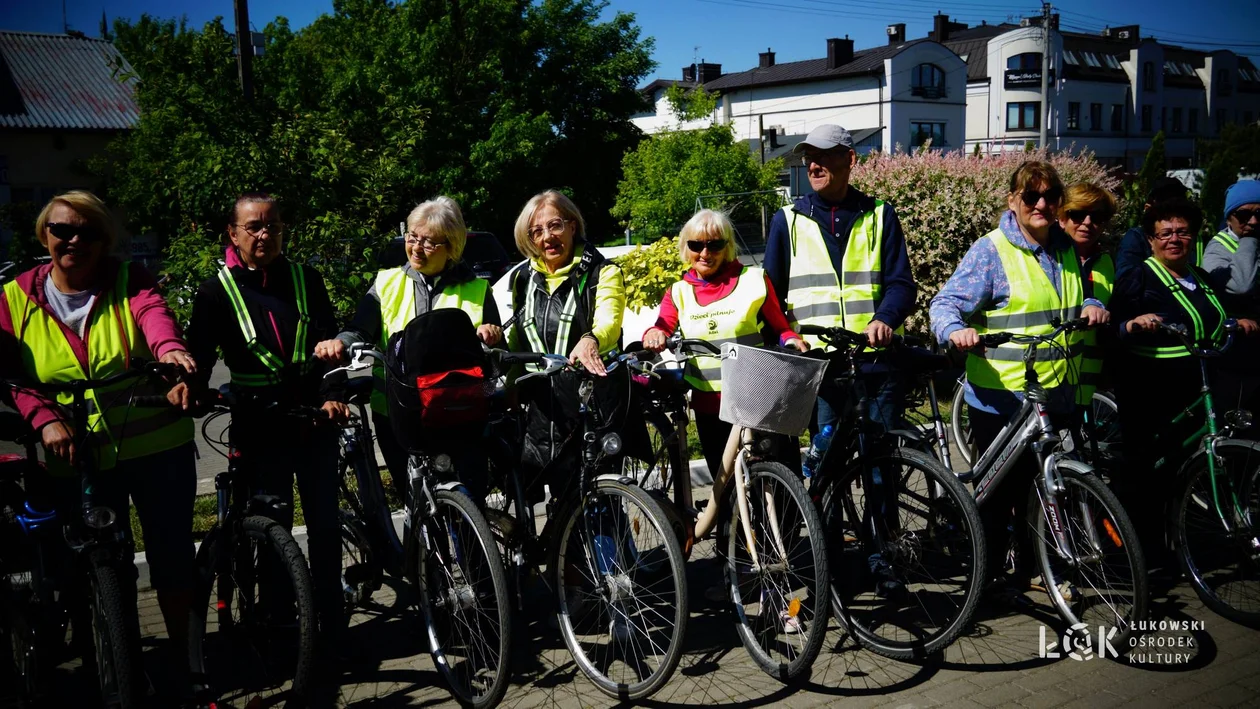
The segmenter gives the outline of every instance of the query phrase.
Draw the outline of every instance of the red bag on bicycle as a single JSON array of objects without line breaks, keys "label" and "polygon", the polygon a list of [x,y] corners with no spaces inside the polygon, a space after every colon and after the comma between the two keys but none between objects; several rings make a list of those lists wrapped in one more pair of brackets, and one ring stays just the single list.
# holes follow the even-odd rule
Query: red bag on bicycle
[{"label": "red bag on bicycle", "polygon": [[464,368],[416,376],[419,404],[418,420],[421,426],[428,428],[454,427],[485,421],[488,415],[487,379],[482,366],[472,366]]}]

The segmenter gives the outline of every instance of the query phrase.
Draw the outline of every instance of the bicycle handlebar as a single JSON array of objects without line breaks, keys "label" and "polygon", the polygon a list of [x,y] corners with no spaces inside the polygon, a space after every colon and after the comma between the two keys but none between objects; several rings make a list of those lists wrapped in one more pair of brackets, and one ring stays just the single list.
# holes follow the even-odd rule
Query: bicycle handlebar
[{"label": "bicycle handlebar", "polygon": [[[183,378],[183,369],[178,364],[134,359],[128,368],[116,374],[98,379],[81,379],[69,382],[32,382],[12,380],[5,380],[12,387],[28,389],[48,394],[74,394],[92,389],[108,387],[132,379],[146,377]],[[133,399],[142,399],[145,397],[133,397]]]},{"label": "bicycle handlebar", "polygon": [[998,332],[988,333],[980,336],[980,343],[986,347],[994,347],[1013,342],[1017,344],[1035,344],[1053,341],[1059,335],[1065,332],[1088,329],[1092,327],[1087,318],[1083,317],[1057,323],[1050,333],[1039,335],[1034,335],[1006,332]]},{"label": "bicycle handlebar", "polygon": [[1195,357],[1206,358],[1218,357],[1224,355],[1232,346],[1235,334],[1238,329],[1238,324],[1236,319],[1231,318],[1226,320],[1223,327],[1226,333],[1226,342],[1219,348],[1199,348],[1191,338],[1187,328],[1180,323],[1168,324],[1161,322],[1156,323],[1157,329],[1172,335],[1180,341],[1183,347]]}]

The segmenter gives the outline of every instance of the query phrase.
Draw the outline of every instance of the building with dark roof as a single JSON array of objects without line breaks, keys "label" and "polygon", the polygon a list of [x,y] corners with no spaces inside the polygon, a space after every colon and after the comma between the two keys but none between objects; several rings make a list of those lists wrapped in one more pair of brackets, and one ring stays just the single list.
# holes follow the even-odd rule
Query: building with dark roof
[{"label": "building with dark roof", "polygon": [[103,151],[107,143],[118,134],[135,126],[140,114],[133,95],[134,78],[129,78],[131,69],[110,41],[75,35],[0,31],[0,205],[24,200],[41,204],[66,189],[94,187],[94,181],[84,168],[85,160]]}]

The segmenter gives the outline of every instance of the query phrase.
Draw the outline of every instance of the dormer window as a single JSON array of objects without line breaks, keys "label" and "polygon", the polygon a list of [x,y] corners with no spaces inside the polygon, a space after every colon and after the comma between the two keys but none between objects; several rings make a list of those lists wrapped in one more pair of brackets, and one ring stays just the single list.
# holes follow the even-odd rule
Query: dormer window
[{"label": "dormer window", "polygon": [[916,66],[912,71],[912,95],[928,99],[937,99],[946,97],[945,72],[934,64],[926,63]]}]

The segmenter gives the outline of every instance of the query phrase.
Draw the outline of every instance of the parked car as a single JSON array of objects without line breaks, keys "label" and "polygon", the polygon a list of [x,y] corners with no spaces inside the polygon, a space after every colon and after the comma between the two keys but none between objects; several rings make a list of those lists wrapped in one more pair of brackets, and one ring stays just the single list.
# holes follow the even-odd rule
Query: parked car
[{"label": "parked car", "polygon": [[[512,259],[493,233],[480,231],[468,231],[467,238],[462,260],[469,265],[478,277],[494,282],[502,276],[512,264]],[[396,235],[378,256],[378,262],[381,268],[390,268],[403,265],[406,261],[404,237]]]}]

